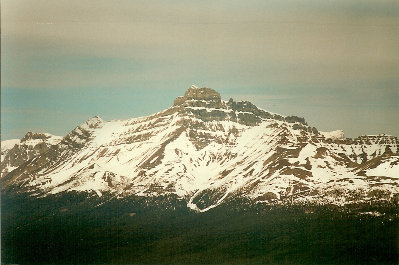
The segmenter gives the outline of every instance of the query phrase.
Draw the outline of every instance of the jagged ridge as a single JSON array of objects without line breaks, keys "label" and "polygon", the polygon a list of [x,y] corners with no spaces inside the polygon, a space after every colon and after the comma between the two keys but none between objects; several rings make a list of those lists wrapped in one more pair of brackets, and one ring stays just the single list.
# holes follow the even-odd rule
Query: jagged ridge
[{"label": "jagged ridge", "polygon": [[42,195],[76,190],[81,191],[110,192],[122,197],[126,195],[153,196],[176,194],[187,201],[189,207],[199,211],[206,211],[234,197],[245,197],[257,202],[280,203],[333,203],[338,204],[375,199],[393,200],[399,191],[398,138],[391,136],[382,135],[347,139],[327,139],[301,117],[277,115],[263,110],[248,102],[222,101],[219,93],[210,88],[198,88],[193,86],[188,89],[183,97],[178,97],[171,108],[147,117],[104,122],[98,116],[77,127],[56,144],[27,161],[2,179],[3,187],[33,192]]}]

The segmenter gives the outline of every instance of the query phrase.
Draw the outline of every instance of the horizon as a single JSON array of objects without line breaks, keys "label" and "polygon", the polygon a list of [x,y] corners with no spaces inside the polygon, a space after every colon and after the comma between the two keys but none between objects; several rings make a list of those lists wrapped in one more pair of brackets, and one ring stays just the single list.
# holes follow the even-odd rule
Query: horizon
[{"label": "horizon", "polygon": [[274,113],[304,117],[310,125],[321,131],[343,130],[346,137],[383,134],[399,136],[399,51],[398,46],[399,2],[386,0],[382,1],[370,0],[357,4],[339,0],[324,3],[310,0],[299,3],[295,1],[252,1],[244,3],[237,1],[205,1],[198,3],[151,1],[118,1],[118,5],[105,1],[50,1],[2,0],[1,21],[1,140],[21,138],[29,131],[50,133],[61,137],[91,117],[98,115],[104,120],[125,119],[150,115],[172,106],[175,98],[182,95],[191,84],[212,88],[221,94],[222,100],[249,101],[258,107]]},{"label": "horizon", "polygon": [[[94,118],[99,118],[105,122],[110,122],[114,121],[121,120],[135,119],[152,115],[158,112],[160,112],[172,107],[173,107],[173,103],[172,101],[172,105],[167,108],[158,111],[147,115],[144,115],[135,117],[131,117],[120,119],[121,118],[109,119],[104,119],[99,115],[94,115],[89,117],[85,120],[78,124],[77,124],[63,135],[56,135],[51,133],[49,133],[55,136],[59,136],[63,137],[69,133],[71,131],[78,126],[79,126],[88,120],[90,120]],[[21,137],[17,138],[15,138],[5,139],[1,141],[14,140],[19,140],[23,138],[27,133],[48,133],[50,132],[44,131],[35,131],[27,130]],[[348,137],[345,133],[345,138],[354,138],[366,135],[367,136],[373,136],[384,135],[391,136],[395,136],[397,135],[393,135],[382,132],[383,133],[373,134],[362,134],[352,137]],[[325,131],[320,130],[318,131],[325,132],[330,132],[342,130],[344,133],[346,132],[341,129],[335,129],[337,130]],[[198,88],[210,88],[208,87],[198,87],[194,84],[192,84],[189,88],[193,87]],[[265,110],[271,113],[279,114],[281,113],[278,113],[272,112],[266,109],[261,108],[263,107],[255,106],[261,109]],[[232,99],[237,102],[242,101],[240,102],[246,101],[248,101],[244,99],[240,100]],[[228,100],[222,97],[222,101],[228,102]],[[284,116],[288,116],[292,115],[296,116],[294,114],[290,114],[288,115],[282,115]],[[181,96],[185,95],[184,94],[183,92]],[[305,118],[306,121],[306,117],[301,117]],[[219,91],[214,90],[217,92]]]}]

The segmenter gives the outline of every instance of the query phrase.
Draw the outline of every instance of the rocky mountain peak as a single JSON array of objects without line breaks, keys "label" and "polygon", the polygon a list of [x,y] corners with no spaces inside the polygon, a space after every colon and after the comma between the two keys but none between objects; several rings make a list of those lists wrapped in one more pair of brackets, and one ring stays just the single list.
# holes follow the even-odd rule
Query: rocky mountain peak
[{"label": "rocky mountain peak", "polygon": [[99,116],[95,116],[86,121],[84,125],[81,126],[85,127],[86,127],[86,126],[93,129],[94,128],[98,128],[102,127],[103,123],[103,121]]},{"label": "rocky mountain peak", "polygon": [[185,93],[184,97],[188,100],[192,99],[193,100],[221,100],[221,97],[219,93],[214,90],[215,89],[204,87],[200,88],[194,87],[196,86],[191,86]]},{"label": "rocky mountain peak", "polygon": [[199,88],[193,85],[185,91],[184,96],[177,97],[174,101],[174,106],[180,106],[178,105],[197,107],[203,107],[220,108],[222,105],[221,98],[220,94],[213,89],[205,87]]},{"label": "rocky mountain peak", "polygon": [[95,129],[99,129],[103,127],[104,121],[98,116],[94,116],[88,120],[84,123],[74,129],[68,134],[64,137],[62,143],[72,148],[78,149],[83,147],[92,137],[92,134]]},{"label": "rocky mountain peak", "polygon": [[21,142],[24,142],[30,140],[43,140],[47,139],[51,137],[49,134],[43,133],[35,133],[30,131],[25,134],[25,135],[21,140]]},{"label": "rocky mountain peak", "polygon": [[17,139],[8,140],[1,143],[1,160],[0,164],[1,170],[1,177],[5,175],[13,169],[18,167],[27,161],[35,157],[48,151],[50,147],[56,145],[61,141],[62,137],[53,135],[48,133],[37,133],[29,131],[25,135],[21,140]]},{"label": "rocky mountain peak", "polygon": [[271,113],[265,110],[260,109],[249,101],[242,101],[236,102],[231,97],[229,101],[222,101],[219,93],[211,88],[205,87],[199,88],[193,85],[186,90],[184,95],[175,99],[173,106],[183,113],[188,113],[204,121],[231,121],[250,126],[254,126],[259,124],[264,120],[269,120],[284,121],[291,124],[295,130],[302,130],[317,134],[318,134],[317,129],[308,125],[304,118],[293,116],[284,116],[277,114]]}]

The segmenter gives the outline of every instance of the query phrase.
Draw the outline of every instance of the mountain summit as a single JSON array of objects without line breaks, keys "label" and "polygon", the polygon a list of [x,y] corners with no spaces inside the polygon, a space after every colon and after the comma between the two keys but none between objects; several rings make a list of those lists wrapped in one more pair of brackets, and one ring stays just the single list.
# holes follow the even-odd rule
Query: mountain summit
[{"label": "mountain summit", "polygon": [[185,92],[185,95],[180,97],[176,98],[174,102],[174,106],[185,105],[183,106],[203,107],[222,108],[222,103],[220,94],[214,90],[210,88],[198,88],[193,85]]},{"label": "mountain summit", "polygon": [[[211,88],[198,88],[192,85],[184,95],[175,99],[172,107],[150,116],[124,120],[103,121],[96,116],[74,129],[59,142],[54,142],[46,149],[9,170],[3,170],[7,165],[2,162],[2,172],[7,172],[2,179],[3,191],[27,192],[41,196],[72,191],[95,192],[100,196],[105,192],[121,197],[132,195],[151,197],[173,194],[186,201],[189,208],[199,211],[206,211],[234,198],[241,197],[256,203],[282,204],[293,203],[342,204],[374,200],[396,200],[399,192],[399,142],[397,137],[385,135],[359,137],[354,139],[339,137],[330,137],[328,133],[321,134],[316,128],[308,125],[304,118],[275,114],[259,108],[247,101],[222,100],[220,94]],[[7,150],[2,150],[5,158]]]}]

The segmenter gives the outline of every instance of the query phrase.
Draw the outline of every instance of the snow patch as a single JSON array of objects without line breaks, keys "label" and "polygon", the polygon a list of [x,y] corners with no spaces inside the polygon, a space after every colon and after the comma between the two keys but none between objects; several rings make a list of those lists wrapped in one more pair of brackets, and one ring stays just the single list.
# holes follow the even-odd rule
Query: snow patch
[{"label": "snow patch", "polygon": [[11,140],[7,140],[1,141],[1,151],[12,149],[15,145],[20,143],[20,139],[9,139]]},{"label": "snow patch", "polygon": [[345,137],[343,130],[334,130],[336,131],[325,132],[319,131],[319,133],[325,137],[327,139],[331,139],[335,140],[344,139]]}]

